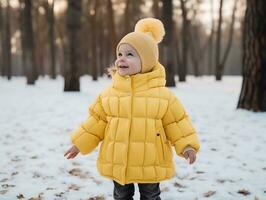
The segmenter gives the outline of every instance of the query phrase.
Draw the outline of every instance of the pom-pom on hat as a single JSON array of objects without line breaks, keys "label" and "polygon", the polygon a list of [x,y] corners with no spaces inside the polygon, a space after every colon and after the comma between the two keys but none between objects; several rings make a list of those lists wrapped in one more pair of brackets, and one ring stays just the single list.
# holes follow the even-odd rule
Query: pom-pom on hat
[{"label": "pom-pom on hat", "polygon": [[135,48],[139,55],[141,60],[141,73],[143,73],[151,71],[153,67],[157,64],[159,56],[158,45],[161,41],[162,40],[165,33],[164,27],[161,21],[157,19],[153,18],[145,18],[140,20],[136,23],[134,32],[132,32],[123,37],[117,46],[116,52],[117,51],[118,53],[119,46],[124,43],[125,43],[129,44]]}]

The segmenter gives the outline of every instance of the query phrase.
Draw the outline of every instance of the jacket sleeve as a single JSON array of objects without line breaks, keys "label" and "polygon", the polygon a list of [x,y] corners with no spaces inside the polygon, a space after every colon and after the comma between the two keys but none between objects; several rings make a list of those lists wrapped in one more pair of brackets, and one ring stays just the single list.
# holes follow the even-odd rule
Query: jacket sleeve
[{"label": "jacket sleeve", "polygon": [[103,109],[101,104],[101,100],[100,96],[98,96],[94,103],[89,107],[89,115],[85,121],[77,128],[77,130],[72,133],[71,138],[72,143],[78,148],[83,155],[87,154],[94,150],[97,146],[102,139],[103,141],[105,129],[107,123],[106,119],[106,115]]},{"label": "jacket sleeve", "polygon": [[175,94],[170,93],[170,96],[168,108],[162,120],[163,125],[166,135],[167,138],[175,148],[177,155],[183,157],[183,152],[187,146],[188,147],[193,148],[196,152],[199,150],[200,146],[196,131],[191,123],[191,121],[183,106],[179,100],[173,95]]}]

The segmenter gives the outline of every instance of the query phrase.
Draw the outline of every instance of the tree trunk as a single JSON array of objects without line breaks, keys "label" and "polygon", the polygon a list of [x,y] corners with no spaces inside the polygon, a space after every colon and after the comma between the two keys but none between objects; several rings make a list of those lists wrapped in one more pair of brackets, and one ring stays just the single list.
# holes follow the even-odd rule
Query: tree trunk
[{"label": "tree trunk", "polygon": [[3,35],[4,37],[3,32],[3,13],[2,4],[0,0],[0,73],[3,77],[4,73],[3,57]]},{"label": "tree trunk", "polygon": [[179,73],[179,80],[180,82],[184,82],[186,81],[187,69],[188,57],[189,39],[189,23],[190,23],[188,19],[187,18],[187,9],[184,0],[180,0],[182,12],[182,21],[183,25],[182,30],[182,64],[179,68],[178,75]]},{"label": "tree trunk", "polygon": [[34,43],[37,48],[35,50],[35,56],[37,71],[38,75],[42,75],[43,76],[45,75],[44,62],[44,61],[46,57],[46,48],[45,50],[47,40],[46,39],[46,34],[44,30],[45,27],[46,29],[46,22],[44,25],[44,20],[42,19],[42,15],[39,11],[39,7],[40,9],[43,5],[43,4],[37,1],[32,1],[36,4],[34,5],[33,3],[33,10],[32,15],[33,23],[33,27],[35,27],[33,30],[34,37],[35,39]]},{"label": "tree trunk", "polygon": [[35,80],[37,79],[36,69],[35,58],[33,33],[32,18],[32,13],[31,15],[32,7],[32,1],[30,0],[25,0],[24,3],[25,3],[23,11],[23,20],[22,18],[23,24],[23,29],[24,33],[22,33],[22,44],[24,45],[24,49],[25,69],[27,80],[27,84],[31,85],[35,84]]},{"label": "tree trunk", "polygon": [[96,81],[98,78],[98,56],[99,56],[97,52],[98,47],[97,38],[98,40],[97,36],[98,32],[97,27],[97,18],[98,12],[99,0],[95,0],[94,3],[94,13],[92,17],[91,15],[91,43],[92,59],[92,63],[91,61],[92,67],[91,66],[92,77],[93,81]]},{"label": "tree trunk", "polygon": [[5,10],[4,27],[3,47],[3,65],[5,70],[4,71],[4,75],[6,75],[9,81],[11,78],[12,69],[11,56],[11,45],[10,20],[10,8],[9,1],[7,1],[7,6]]},{"label": "tree trunk", "polygon": [[111,53],[112,57],[111,55],[112,61],[115,58],[116,52],[117,39],[115,25],[114,15],[113,11],[113,7],[112,4],[113,6],[112,0],[107,0],[107,4],[108,20],[110,36],[112,51]]},{"label": "tree trunk", "polygon": [[82,27],[83,25],[82,32],[83,36],[82,37],[84,42],[82,44],[83,51],[82,52],[82,57],[83,62],[82,67],[82,75],[85,74],[91,75],[91,56],[90,58],[91,52],[91,30],[92,32],[91,25],[91,14],[90,14],[93,1],[83,1],[84,8],[82,9],[84,17],[84,19],[82,22]]},{"label": "tree trunk", "polygon": [[67,68],[65,72],[65,80],[64,91],[80,91],[80,83],[79,81],[81,65],[81,48],[80,50],[81,42],[81,0],[68,0],[67,19],[67,32],[68,36],[67,55],[68,60],[67,64]]},{"label": "tree trunk", "polygon": [[25,20],[25,13],[24,9],[25,4],[25,0],[19,0],[19,26],[21,34],[20,36],[21,42],[20,40],[22,53],[21,57],[23,73],[24,76],[27,76],[26,67],[26,60],[25,53],[26,51],[25,46],[26,48],[25,41],[25,26],[24,28]]},{"label": "tree trunk", "polygon": [[214,30],[214,18],[213,13],[214,15],[213,6],[213,0],[210,0],[211,8],[211,19],[212,17],[211,24],[211,32],[209,37],[208,58],[208,73],[206,73],[210,75],[212,74],[213,64],[213,46]]},{"label": "tree trunk", "polygon": [[[98,30],[100,30],[98,36],[99,46],[99,57],[99,75],[102,76],[106,72],[104,71],[106,66],[105,65],[105,61],[106,57],[105,52],[106,54],[105,47],[105,40],[104,27],[105,29],[104,23],[104,19],[103,21],[100,17],[98,24]],[[100,8],[99,11],[100,16],[104,17],[104,10],[103,3],[101,0],[100,4]]]},{"label": "tree trunk", "polygon": [[124,22],[123,20],[124,25],[123,34],[119,35],[119,37],[122,37],[130,32],[134,31],[134,29],[136,22],[140,19],[141,13],[142,15],[141,7],[143,3],[143,0],[126,0],[126,2],[124,14]]},{"label": "tree trunk", "polygon": [[220,65],[220,58],[221,42],[221,28],[223,21],[222,8],[223,10],[223,0],[220,0],[219,14],[219,18],[217,31],[216,46],[216,57],[215,62],[216,60],[215,66],[216,64],[216,70],[215,74],[217,82],[218,81],[220,81],[222,77],[222,73]]},{"label": "tree trunk", "polygon": [[199,38],[198,34],[197,27],[191,27],[189,33],[190,33],[189,38],[190,36],[190,43],[191,47],[190,49],[191,61],[194,69],[194,73],[197,78],[199,75],[199,60],[200,58],[198,57],[198,53],[200,49],[199,48]]},{"label": "tree trunk", "polygon": [[241,92],[238,103],[237,108],[241,108],[249,110],[258,111],[266,111],[266,20],[265,22],[266,14],[266,0],[247,0],[247,7],[245,15],[243,45],[244,49],[243,54],[243,80]]},{"label": "tree trunk", "polygon": [[201,75],[200,68],[201,65],[206,52],[208,48],[208,46],[210,42],[210,38],[205,42],[202,45],[201,42],[199,34],[198,25],[195,25],[190,27],[189,35],[190,39],[190,45],[191,61],[193,65],[194,69],[195,76],[197,77]]},{"label": "tree trunk", "polygon": [[159,1],[161,0],[153,0],[153,4],[152,8],[153,14],[155,18],[160,18],[160,12]]},{"label": "tree trunk", "polygon": [[180,43],[179,36],[179,31],[177,26],[178,26],[175,22],[174,25],[174,30],[173,34],[174,34],[173,38],[174,36],[173,41],[174,49],[176,60],[176,66],[175,66],[177,70],[176,70],[177,72],[179,68],[182,64],[180,53],[180,45],[179,41]]},{"label": "tree trunk", "polygon": [[55,79],[56,77],[56,70],[55,53],[55,44],[54,27],[54,0],[52,0],[51,5],[47,0],[48,7],[47,12],[48,10],[47,15],[48,27],[49,27],[48,31],[49,37],[50,57],[50,74],[52,79]]},{"label": "tree trunk", "polygon": [[164,64],[166,68],[166,86],[175,86],[173,60],[174,55],[173,52],[172,39],[173,41],[174,24],[172,19],[173,13],[173,5],[172,0],[165,0],[164,2],[163,0],[162,15],[162,21],[164,25],[166,34],[163,41],[162,42],[162,48],[164,52]]},{"label": "tree trunk", "polygon": [[222,79],[223,71],[224,73],[225,64],[227,59],[232,45],[234,29],[235,19],[235,15],[237,7],[237,4],[238,0],[235,0],[233,9],[232,14],[231,22],[229,30],[229,36],[228,40],[223,57],[222,58],[220,62],[220,59],[221,55],[220,51],[221,47],[220,42],[221,44],[221,32],[222,18],[222,14],[223,0],[221,0],[220,9],[220,13],[217,38],[217,42],[216,51],[217,51],[216,58],[216,80],[220,81]]},{"label": "tree trunk", "polygon": [[[200,55],[199,57],[200,51],[200,42],[201,42],[198,29],[198,25],[196,24],[191,24],[188,31],[189,31],[189,35],[190,47],[191,47],[189,53],[190,51],[191,60],[193,67],[195,76],[198,77],[200,73],[199,71]],[[197,0],[196,5],[198,7],[194,7],[195,5],[193,4],[193,16],[191,20],[192,21],[197,21],[197,13],[199,5],[199,3]]]},{"label": "tree trunk", "polygon": [[58,57],[60,68],[60,74],[64,76],[66,73],[67,64],[68,60],[69,60],[67,56],[68,56],[67,51],[68,47],[67,46],[67,40],[65,35],[64,34],[66,26],[65,26],[61,24],[65,24],[65,20],[62,20],[62,22],[58,21],[55,21],[55,30],[57,37],[60,41],[58,47],[61,50],[58,50]]},{"label": "tree trunk", "polygon": [[223,74],[226,62],[232,45],[233,39],[234,29],[235,19],[235,15],[237,8],[237,4],[238,0],[235,0],[233,9],[232,13],[232,17],[229,31],[229,37],[226,48],[225,47],[225,52],[223,56],[222,60],[219,66],[222,69],[218,70],[222,72],[222,74]]},{"label": "tree trunk", "polygon": [[132,20],[131,17],[131,12],[130,5],[132,0],[126,0],[125,12],[123,13],[125,14],[124,21],[124,35],[125,35],[132,31],[131,28],[130,24],[130,20]]}]

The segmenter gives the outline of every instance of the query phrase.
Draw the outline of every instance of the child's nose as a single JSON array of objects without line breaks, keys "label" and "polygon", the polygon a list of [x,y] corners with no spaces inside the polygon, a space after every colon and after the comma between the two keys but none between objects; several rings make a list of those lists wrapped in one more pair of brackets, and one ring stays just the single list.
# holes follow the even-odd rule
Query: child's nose
[{"label": "child's nose", "polygon": [[125,59],[125,57],[124,56],[120,56],[118,59],[121,61],[124,61]]},{"label": "child's nose", "polygon": [[119,56],[121,57],[118,57],[116,61],[119,62],[124,62],[125,60],[124,56]]},{"label": "child's nose", "polygon": [[115,62],[116,67],[120,62],[124,62],[121,58],[117,58]]}]

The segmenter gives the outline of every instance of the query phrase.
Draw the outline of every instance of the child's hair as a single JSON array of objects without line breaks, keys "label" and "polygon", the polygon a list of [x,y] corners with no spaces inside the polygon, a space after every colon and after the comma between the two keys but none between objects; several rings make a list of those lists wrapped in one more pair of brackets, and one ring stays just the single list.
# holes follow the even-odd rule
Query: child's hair
[{"label": "child's hair", "polygon": [[107,70],[107,75],[111,77],[114,75],[117,70],[117,66],[113,63],[108,67],[107,66],[106,72]]}]

